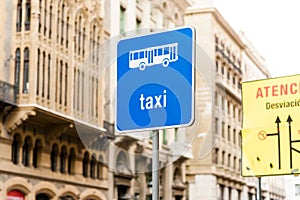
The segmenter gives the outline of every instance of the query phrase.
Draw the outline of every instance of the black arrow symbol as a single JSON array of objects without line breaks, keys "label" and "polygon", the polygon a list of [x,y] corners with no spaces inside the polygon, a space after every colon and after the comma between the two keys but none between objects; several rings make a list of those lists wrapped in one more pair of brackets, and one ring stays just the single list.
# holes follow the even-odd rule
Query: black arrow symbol
[{"label": "black arrow symbol", "polygon": [[281,169],[281,155],[280,151],[281,153],[280,148],[280,130],[279,125],[281,122],[279,116],[277,116],[275,123],[277,124],[277,128],[278,140],[278,151],[279,165],[279,169]]},{"label": "black arrow symbol", "polygon": [[279,165],[279,169],[281,169],[281,161],[280,146],[280,125],[281,121],[279,117],[278,115],[275,121],[275,122],[277,125],[277,133],[271,133],[266,135],[269,136],[277,136],[278,138],[278,157]]},{"label": "black arrow symbol", "polygon": [[277,116],[275,123],[277,123],[277,131],[279,134],[279,125],[281,122],[279,116]]},{"label": "black arrow symbol", "polygon": [[292,146],[291,131],[291,122],[293,121],[290,115],[289,114],[287,121],[289,124],[289,134],[290,148],[290,168],[292,168],[292,148],[293,150]]}]

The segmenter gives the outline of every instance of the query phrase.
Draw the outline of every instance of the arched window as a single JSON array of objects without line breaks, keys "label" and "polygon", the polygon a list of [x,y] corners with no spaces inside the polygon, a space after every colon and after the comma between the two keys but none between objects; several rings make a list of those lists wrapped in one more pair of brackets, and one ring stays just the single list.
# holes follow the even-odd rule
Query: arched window
[{"label": "arched window", "polygon": [[92,158],[90,162],[90,177],[94,179],[95,177],[96,179],[96,160],[95,156],[97,155],[92,155]]},{"label": "arched window", "polygon": [[36,94],[39,95],[39,83],[40,79],[39,81],[40,77],[40,74],[39,76],[40,70],[40,58],[41,56],[40,49],[38,49],[37,56],[37,70],[36,74],[37,78],[36,90]]},{"label": "arched window", "polygon": [[42,70],[41,74],[42,72],[42,78],[41,76],[42,82],[42,89],[41,94],[42,92],[42,97],[44,97],[45,93],[45,71],[46,59],[46,55],[45,51],[43,51],[42,62]]},{"label": "arched window", "polygon": [[28,135],[25,139],[23,146],[22,153],[23,153],[22,156],[22,164],[25,166],[29,166],[30,164],[30,152],[32,144],[32,141],[30,137]]},{"label": "arched window", "polygon": [[84,153],[83,164],[83,169],[82,167],[83,171],[83,175],[84,177],[88,177],[88,173],[89,161],[89,153],[87,152]]},{"label": "arched window", "polygon": [[18,0],[17,8],[17,12],[16,25],[16,31],[19,32],[21,31],[22,27],[22,0]]},{"label": "arched window", "polygon": [[15,134],[13,138],[12,149],[12,153],[11,157],[12,161],[14,164],[18,164],[19,162],[19,155],[21,143],[21,138],[20,134]]},{"label": "arched window", "polygon": [[16,190],[12,190],[8,192],[7,195],[6,199],[8,200],[12,199],[25,200],[25,195],[22,191]]},{"label": "arched window", "polygon": [[74,200],[76,199],[72,196],[74,195],[70,195],[68,194],[66,195],[61,196],[57,199],[62,200]]},{"label": "arched window", "polygon": [[42,143],[40,139],[38,139],[35,143],[35,145],[33,151],[33,165],[36,169],[37,168],[41,157],[42,149]]},{"label": "arched window", "polygon": [[51,159],[50,157],[51,161],[51,170],[53,171],[57,171],[57,166],[58,150],[58,146],[57,144],[53,144],[51,152],[51,157],[50,155]]},{"label": "arched window", "polygon": [[52,15],[53,9],[52,5],[50,5],[49,18],[49,39],[51,39],[52,33]]},{"label": "arched window", "polygon": [[25,20],[25,29],[26,31],[30,30],[30,26],[31,14],[31,0],[26,0]]},{"label": "arched window", "polygon": [[29,49],[27,46],[24,51],[24,67],[23,74],[24,72],[23,77],[23,93],[28,93],[29,85]]},{"label": "arched window", "polygon": [[47,194],[41,193],[42,194],[37,194],[35,199],[38,200],[50,200],[50,198]]},{"label": "arched window", "polygon": [[74,53],[80,56],[83,56],[84,58],[84,51],[85,39],[86,31],[84,27],[84,21],[85,21],[81,12],[79,11],[75,20],[74,29],[75,27],[75,44]]},{"label": "arched window", "polygon": [[44,24],[43,22],[44,26],[44,34],[43,32],[44,36],[46,36],[47,30],[47,1],[44,1]]},{"label": "arched window", "polygon": [[97,163],[97,179],[102,179],[103,177],[102,173],[103,171],[103,158],[100,154],[99,159]]},{"label": "arched window", "polygon": [[68,173],[70,174],[74,174],[75,163],[76,157],[76,156],[74,148],[71,148],[68,159]]},{"label": "arched window", "polygon": [[179,169],[180,168],[176,168],[173,175],[173,181],[175,184],[181,181],[181,173]]},{"label": "arched window", "polygon": [[42,0],[39,0],[39,10],[40,14],[38,15],[39,17],[38,19],[39,21],[38,31],[40,34],[42,25],[41,22],[42,8]]},{"label": "arched window", "polygon": [[15,54],[15,85],[17,89],[17,93],[19,91],[20,81],[20,50],[21,49],[17,48]]},{"label": "arched window", "polygon": [[61,150],[60,157],[60,171],[61,173],[65,173],[66,171],[66,164],[67,154],[67,150],[66,146],[63,146]]},{"label": "arched window", "polygon": [[51,66],[51,57],[49,53],[48,56],[48,63],[47,78],[48,83],[47,86],[47,99],[50,100],[50,87],[51,81],[50,80]]},{"label": "arched window", "polygon": [[67,99],[68,95],[68,65],[66,62],[65,67],[65,81],[64,86],[65,86],[64,91],[65,95],[64,93],[64,105],[67,106],[67,102],[68,98]]}]

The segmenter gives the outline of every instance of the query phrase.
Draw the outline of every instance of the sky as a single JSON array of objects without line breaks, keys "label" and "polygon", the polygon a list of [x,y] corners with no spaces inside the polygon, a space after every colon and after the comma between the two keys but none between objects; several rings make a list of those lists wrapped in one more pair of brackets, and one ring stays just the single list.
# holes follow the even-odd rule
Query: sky
[{"label": "sky", "polygon": [[[300,74],[300,0],[287,0],[283,1],[275,0],[212,0],[213,5],[218,9],[221,14],[236,32],[243,31],[246,36],[264,59],[272,77],[278,77],[296,74]],[[201,2],[203,0],[197,0]]]}]

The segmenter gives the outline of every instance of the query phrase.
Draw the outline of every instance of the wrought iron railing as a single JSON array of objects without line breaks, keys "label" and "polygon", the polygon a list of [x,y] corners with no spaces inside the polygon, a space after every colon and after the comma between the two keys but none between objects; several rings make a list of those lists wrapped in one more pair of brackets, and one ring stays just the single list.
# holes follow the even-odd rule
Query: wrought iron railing
[{"label": "wrought iron railing", "polygon": [[229,63],[238,71],[242,74],[242,71],[241,70],[229,56],[225,54],[225,53],[222,49],[217,46],[215,48],[216,51],[221,53],[221,54],[227,61]]}]

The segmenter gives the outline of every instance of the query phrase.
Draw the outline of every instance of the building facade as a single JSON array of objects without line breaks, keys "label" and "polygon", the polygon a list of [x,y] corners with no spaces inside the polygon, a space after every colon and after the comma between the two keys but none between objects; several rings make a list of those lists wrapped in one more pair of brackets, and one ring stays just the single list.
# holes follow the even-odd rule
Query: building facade
[{"label": "building facade", "polygon": [[[114,64],[114,41],[132,31],[147,29],[151,30],[174,27],[184,24],[184,9],[192,4],[186,0],[175,1],[125,0],[88,0],[84,1],[54,0],[14,0],[1,3],[0,27],[4,31],[0,38],[0,45],[2,50],[0,72],[0,147],[0,196],[7,199],[45,200],[49,199],[74,200],[151,199],[151,153],[152,145],[150,137],[151,133],[144,133],[144,138],[133,135],[120,136],[114,133],[114,100],[113,96],[115,71],[111,68]],[[185,164],[188,154],[178,153],[178,148],[186,149],[184,129],[161,130],[160,149],[160,199],[185,199],[187,190],[185,178]]]},{"label": "building facade", "polygon": [[[193,25],[197,31],[196,37],[197,45],[206,53],[208,61],[203,66],[200,59],[197,66],[200,74],[204,74],[212,101],[211,106],[207,106],[209,116],[201,120],[210,119],[210,127],[204,132],[200,131],[192,146],[194,159],[188,160],[186,168],[188,187],[189,192],[188,199],[194,200],[199,199],[213,200],[217,199],[228,200],[252,200],[256,199],[257,178],[245,178],[241,177],[241,134],[240,136],[242,117],[241,88],[241,82],[249,79],[269,77],[269,73],[266,68],[264,61],[246,40],[245,38],[236,33],[233,29],[212,4],[208,1],[202,1],[204,2],[187,9],[185,21],[187,25]],[[272,180],[265,178],[263,185],[262,199],[285,199],[283,182],[281,178]]]}]

